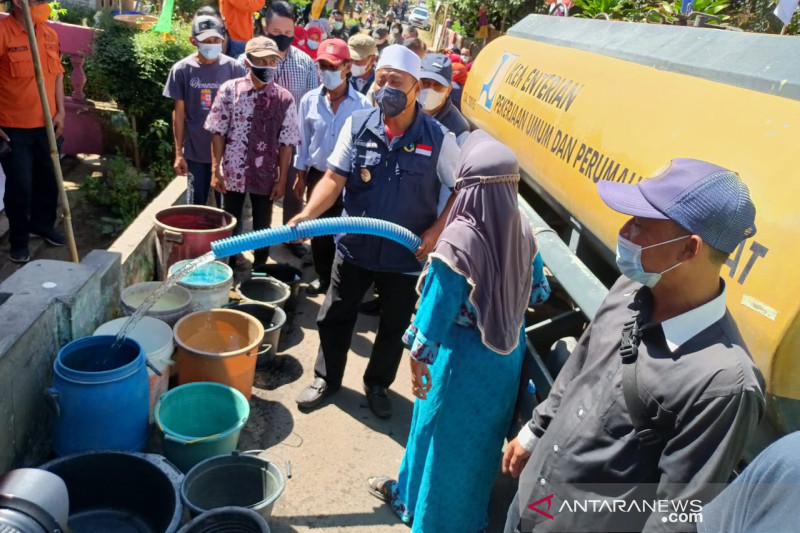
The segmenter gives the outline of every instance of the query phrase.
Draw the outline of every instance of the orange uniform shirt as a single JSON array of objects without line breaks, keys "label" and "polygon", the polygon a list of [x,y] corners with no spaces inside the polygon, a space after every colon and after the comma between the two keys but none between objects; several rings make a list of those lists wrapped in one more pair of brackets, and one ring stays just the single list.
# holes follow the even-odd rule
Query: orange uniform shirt
[{"label": "orange uniform shirt", "polygon": [[[45,125],[27,33],[14,17],[10,15],[0,19],[0,130],[4,127],[19,128],[37,128]],[[45,24],[36,24],[35,29],[51,116],[57,112],[55,97],[56,78],[64,72],[61,60],[59,41],[56,32]]]},{"label": "orange uniform shirt", "polygon": [[265,4],[265,0],[220,0],[220,7],[221,15],[225,23],[226,29],[231,39],[239,41],[247,41],[253,38],[253,14],[263,8]]}]

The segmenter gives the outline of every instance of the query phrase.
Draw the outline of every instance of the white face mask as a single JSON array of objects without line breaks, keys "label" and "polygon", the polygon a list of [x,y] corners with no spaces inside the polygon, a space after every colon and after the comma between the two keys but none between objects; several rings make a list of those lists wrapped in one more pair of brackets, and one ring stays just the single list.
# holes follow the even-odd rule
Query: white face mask
[{"label": "white face mask", "polygon": [[351,69],[351,71],[352,75],[356,77],[360,77],[364,75],[368,70],[369,64],[361,66],[362,65],[352,64]]},{"label": "white face mask", "polygon": [[461,55],[462,62],[467,65],[470,61],[470,56],[465,55]]},{"label": "white face mask", "polygon": [[318,49],[320,43],[316,41],[312,40],[308,40],[308,46],[311,50],[315,50]]},{"label": "white face mask", "polygon": [[434,89],[427,88],[422,90],[418,96],[417,100],[425,111],[431,111],[439,107],[444,101],[447,93],[435,91]]},{"label": "white face mask", "polygon": [[320,76],[322,83],[327,90],[334,90],[340,86],[344,81],[341,75],[341,71],[336,71],[320,70]]},{"label": "white face mask", "polygon": [[215,60],[221,54],[222,48],[222,44],[208,44],[198,43],[198,51],[205,59],[210,60]]},{"label": "white face mask", "polygon": [[641,283],[649,288],[653,288],[665,273],[679,266],[681,262],[674,265],[659,273],[653,273],[645,272],[642,265],[641,260],[642,251],[646,249],[655,247],[680,240],[691,237],[687,235],[644,247],[631,242],[618,234],[618,239],[616,253],[616,263],[622,274],[634,281]]}]

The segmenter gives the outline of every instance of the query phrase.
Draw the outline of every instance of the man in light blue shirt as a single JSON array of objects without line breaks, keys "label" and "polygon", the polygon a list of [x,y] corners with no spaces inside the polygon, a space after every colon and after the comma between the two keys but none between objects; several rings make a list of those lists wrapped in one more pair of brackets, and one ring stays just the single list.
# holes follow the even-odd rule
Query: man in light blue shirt
[{"label": "man in light blue shirt", "polygon": [[[338,137],[346,119],[358,110],[372,108],[367,98],[356,90],[347,80],[351,67],[351,57],[347,43],[340,39],[327,39],[320,44],[316,60],[323,85],[305,94],[299,105],[299,121],[301,140],[295,160],[297,179],[294,189],[295,197],[301,202],[307,188],[309,193],[324,174],[327,167],[327,158],[332,153]],[[330,285],[331,269],[335,254],[335,245],[332,235],[312,239],[311,246],[315,269],[319,278],[307,286],[307,293],[313,295],[325,293]],[[336,217],[342,214],[342,203],[340,199],[320,217]]]}]

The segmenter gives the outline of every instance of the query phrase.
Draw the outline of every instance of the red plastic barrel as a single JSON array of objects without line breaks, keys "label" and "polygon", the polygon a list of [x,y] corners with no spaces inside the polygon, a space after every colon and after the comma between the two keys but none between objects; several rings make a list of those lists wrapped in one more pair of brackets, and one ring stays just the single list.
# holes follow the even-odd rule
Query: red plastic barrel
[{"label": "red plastic barrel", "polygon": [[169,267],[180,260],[196,258],[210,251],[210,242],[231,236],[238,220],[232,215],[220,209],[204,206],[186,205],[184,206],[175,206],[159,211],[155,216],[155,224],[157,232],[157,240],[159,263],[159,274],[163,276],[167,272]]}]

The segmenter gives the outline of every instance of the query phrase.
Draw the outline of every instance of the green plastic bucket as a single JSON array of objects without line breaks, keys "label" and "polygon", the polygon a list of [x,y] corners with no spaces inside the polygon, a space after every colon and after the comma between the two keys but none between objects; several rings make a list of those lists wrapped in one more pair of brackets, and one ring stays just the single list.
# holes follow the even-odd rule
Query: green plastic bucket
[{"label": "green plastic bucket", "polygon": [[245,396],[234,388],[217,383],[207,382],[194,382],[177,387],[161,396],[155,410],[156,422],[164,437],[164,455],[183,472],[187,472],[196,464],[210,457],[223,454],[229,454],[236,449],[242,428],[249,418],[250,406]]}]

